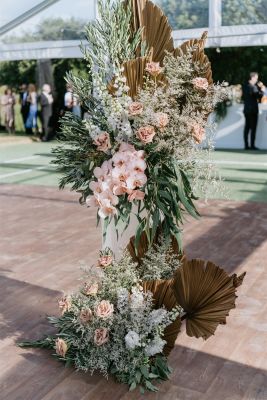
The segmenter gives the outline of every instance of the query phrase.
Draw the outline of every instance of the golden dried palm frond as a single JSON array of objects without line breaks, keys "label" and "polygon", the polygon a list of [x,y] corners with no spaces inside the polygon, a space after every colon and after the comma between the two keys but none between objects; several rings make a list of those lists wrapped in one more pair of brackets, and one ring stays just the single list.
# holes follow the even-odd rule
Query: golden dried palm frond
[{"label": "golden dried palm frond", "polygon": [[[143,282],[143,288],[145,292],[150,291],[153,295],[154,305],[156,309],[163,307],[170,311],[177,305],[177,301],[172,288],[173,284],[173,280],[171,279],[169,280],[161,280],[147,281]],[[167,342],[164,348],[163,352],[165,356],[168,356],[173,348],[174,348],[175,342],[181,327],[181,320],[178,316],[165,330],[163,339]]]},{"label": "golden dried palm frond", "polygon": [[236,288],[242,285],[244,278],[246,274],[246,272],[244,272],[239,276],[236,275],[238,274],[234,274],[231,276],[233,279],[233,283]]},{"label": "golden dried palm frond", "polygon": [[207,32],[205,31],[202,35],[200,39],[192,39],[185,42],[179,47],[175,49],[173,53],[175,57],[181,56],[190,52],[192,54],[192,58],[193,62],[198,63],[200,67],[201,76],[206,78],[208,80],[209,84],[213,84],[211,66],[210,62],[208,58],[204,52],[205,43],[207,38]]},{"label": "golden dried palm frond", "polygon": [[[145,232],[142,232],[138,245],[137,252],[136,254],[135,241],[135,236],[131,237],[129,242],[127,248],[133,260],[139,264],[142,262],[142,259],[148,250],[149,248],[149,244],[147,236]],[[170,248],[170,251],[175,254],[177,254],[181,262],[184,260],[185,256],[180,252],[178,244],[176,238],[172,236]],[[161,235],[161,228],[159,227],[156,232],[153,242],[152,246],[155,244],[159,244],[159,242]]]},{"label": "golden dried palm frond", "polygon": [[174,48],[172,36],[172,30],[168,22],[167,18],[159,7],[149,0],[131,0],[132,9],[133,13],[132,21],[132,25],[135,32],[141,28],[142,30],[142,39],[146,44],[149,50],[153,49],[153,61],[162,63],[165,55],[166,51],[173,52]]},{"label": "golden dried palm frond", "polygon": [[124,68],[124,74],[126,78],[127,82],[127,86],[130,88],[128,93],[130,97],[134,98],[138,93],[138,90],[142,88],[143,86],[145,71],[146,64],[149,58],[145,57],[138,57],[138,58],[131,60],[127,61],[123,64]]},{"label": "golden dried palm frond", "polygon": [[239,277],[230,276],[221,268],[210,262],[195,259],[190,261],[185,260],[182,266],[177,270],[174,279],[173,288],[177,303],[185,310],[186,326],[186,331],[189,336],[208,338],[213,335],[218,325],[226,323],[226,317],[231,309],[235,307],[237,281],[240,286],[244,277],[244,274]]}]

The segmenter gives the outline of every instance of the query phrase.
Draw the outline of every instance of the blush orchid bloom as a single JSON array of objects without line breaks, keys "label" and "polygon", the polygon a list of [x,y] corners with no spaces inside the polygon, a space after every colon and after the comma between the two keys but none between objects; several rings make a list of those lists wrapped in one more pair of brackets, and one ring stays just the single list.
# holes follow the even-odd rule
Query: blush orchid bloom
[{"label": "blush orchid bloom", "polygon": [[115,215],[117,212],[117,206],[119,202],[119,197],[117,196],[127,195],[128,201],[140,200],[144,199],[145,193],[139,189],[147,183],[147,177],[145,173],[147,166],[145,159],[145,153],[142,149],[137,151],[133,145],[124,142],[120,145],[119,150],[113,156],[111,160],[103,162],[102,167],[96,167],[93,172],[97,181],[90,182],[89,187],[93,193],[93,195],[88,197],[86,201],[88,206],[99,208],[98,214],[102,218]]}]

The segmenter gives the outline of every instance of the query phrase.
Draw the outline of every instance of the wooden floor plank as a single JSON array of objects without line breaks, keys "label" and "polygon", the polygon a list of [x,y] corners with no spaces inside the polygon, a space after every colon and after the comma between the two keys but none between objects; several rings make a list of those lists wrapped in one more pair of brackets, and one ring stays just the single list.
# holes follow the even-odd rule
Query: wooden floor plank
[{"label": "wooden floor plank", "polygon": [[[90,264],[94,262],[100,245],[100,230],[95,228],[95,215],[92,211],[78,205],[75,193],[60,192],[54,188],[33,186],[0,185],[1,230],[0,255],[0,318],[0,400],[11,400],[137,400],[145,398],[137,392],[129,393],[126,387],[114,382],[112,378],[107,381],[99,375],[77,373],[70,369],[65,369],[61,363],[51,357],[51,352],[16,348],[16,341],[37,338],[53,329],[46,323],[46,314],[58,315],[57,300],[62,292],[71,291],[78,286],[81,273],[79,266],[80,261]],[[199,202],[199,208],[204,217],[197,221],[189,219],[185,226],[184,235],[185,250],[188,257],[209,259],[226,268],[229,273],[248,271],[237,301],[237,308],[230,313],[226,326],[220,326],[213,337],[207,341],[187,337],[183,326],[169,359],[173,372],[171,380],[161,385],[158,393],[146,394],[145,399],[164,400],[267,400],[267,283],[266,270],[267,248],[267,204],[218,201]]]}]

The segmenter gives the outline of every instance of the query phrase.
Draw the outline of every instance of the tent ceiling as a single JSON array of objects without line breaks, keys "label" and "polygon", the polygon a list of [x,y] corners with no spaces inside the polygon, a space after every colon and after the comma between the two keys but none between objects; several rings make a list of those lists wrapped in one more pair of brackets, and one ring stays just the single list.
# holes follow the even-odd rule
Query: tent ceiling
[{"label": "tent ceiling", "polygon": [[[199,37],[204,30],[208,30],[209,36],[207,43],[207,47],[230,47],[253,46],[267,46],[267,24],[257,25],[248,25],[222,26],[221,20],[222,0],[209,0],[209,27],[194,29],[174,30],[173,35],[176,45],[180,44],[184,41],[194,37]],[[56,40],[54,41],[40,41],[29,43],[5,44],[0,42],[0,61],[30,59],[59,58],[81,58],[82,54],[79,47],[81,41],[77,40]],[[24,21],[39,13],[45,8],[49,7],[60,0],[44,0],[29,10],[0,28],[0,40],[2,34],[20,24]]]}]

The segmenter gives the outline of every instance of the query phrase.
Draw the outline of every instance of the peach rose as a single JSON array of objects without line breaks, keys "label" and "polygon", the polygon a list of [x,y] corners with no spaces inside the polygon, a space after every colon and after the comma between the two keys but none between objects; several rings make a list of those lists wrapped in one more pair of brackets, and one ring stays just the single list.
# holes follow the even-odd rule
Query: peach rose
[{"label": "peach rose", "polygon": [[99,288],[97,281],[96,283],[86,283],[84,284],[83,293],[86,295],[96,295],[98,291],[98,287]]},{"label": "peach rose", "polygon": [[102,132],[95,138],[93,143],[96,145],[98,150],[100,151],[107,152],[107,150],[111,148],[110,137],[108,132]]},{"label": "peach rose", "polygon": [[129,114],[129,115],[134,116],[142,114],[143,110],[143,106],[142,103],[138,102],[134,102],[130,104],[128,108]]},{"label": "peach rose", "polygon": [[192,82],[196,89],[205,90],[207,90],[209,86],[209,84],[206,78],[198,77],[197,77],[193,79]]},{"label": "peach rose", "polygon": [[63,297],[63,298],[58,301],[58,304],[61,311],[62,315],[67,311],[70,311],[71,307],[71,301],[70,297],[66,296]]},{"label": "peach rose", "polygon": [[88,309],[82,309],[80,312],[79,319],[82,324],[85,324],[91,321],[92,321],[93,317],[93,314],[90,308],[86,308]]},{"label": "peach rose", "polygon": [[94,341],[94,343],[98,346],[100,346],[108,342],[109,338],[109,333],[107,328],[100,328],[95,330]]},{"label": "peach rose", "polygon": [[113,260],[113,256],[111,255],[101,255],[103,256],[99,257],[98,261],[98,265],[102,267],[107,267],[112,264]]},{"label": "peach rose", "polygon": [[128,201],[131,202],[135,200],[143,200],[145,196],[145,193],[139,190],[133,190],[128,196]]},{"label": "peach rose", "polygon": [[154,127],[149,125],[148,126],[144,126],[139,128],[137,132],[137,137],[145,144],[150,143],[153,141],[153,137],[154,137],[156,133]]},{"label": "peach rose", "polygon": [[154,77],[158,76],[163,70],[164,69],[160,67],[160,63],[158,62],[150,62],[146,64],[146,68],[145,69],[148,73]]},{"label": "peach rose", "polygon": [[167,114],[163,112],[160,112],[155,114],[155,118],[156,126],[161,130],[162,130],[167,126],[169,122],[169,118],[168,114]]},{"label": "peach rose", "polygon": [[192,135],[196,143],[200,144],[203,140],[205,137],[205,129],[198,124],[196,122],[192,127]]},{"label": "peach rose", "polygon": [[98,305],[95,310],[95,313],[97,317],[104,319],[108,318],[113,315],[114,309],[113,304],[106,300],[102,300]]},{"label": "peach rose", "polygon": [[57,338],[55,342],[56,350],[57,355],[58,355],[64,358],[68,349],[68,345],[67,344],[63,339],[59,338]]}]

